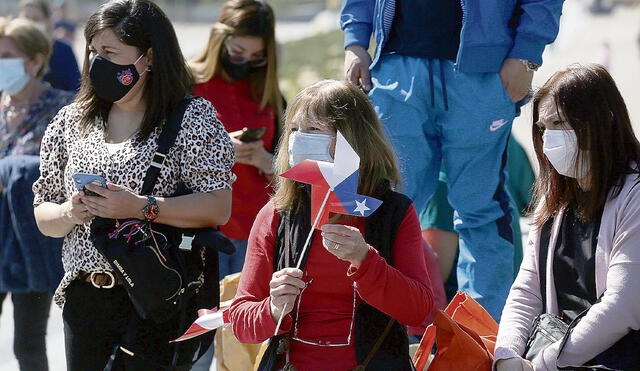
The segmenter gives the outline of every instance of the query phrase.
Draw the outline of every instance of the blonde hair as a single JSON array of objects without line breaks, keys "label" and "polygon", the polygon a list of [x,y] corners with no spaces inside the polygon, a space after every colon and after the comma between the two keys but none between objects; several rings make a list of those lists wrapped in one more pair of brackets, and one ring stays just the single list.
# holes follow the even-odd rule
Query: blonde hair
[{"label": "blonde hair", "polygon": [[21,51],[32,61],[40,53],[43,57],[43,62],[41,67],[35,77],[40,79],[44,74],[50,57],[52,52],[52,48],[50,42],[44,33],[29,20],[21,18],[12,19],[0,18],[0,37],[7,37],[13,40]]},{"label": "blonde hair", "polygon": [[188,63],[192,71],[196,83],[205,83],[215,76],[220,76],[221,68],[219,61],[224,47],[224,41],[230,36],[252,36],[261,37],[264,43],[267,61],[266,67],[249,76],[252,91],[261,108],[270,107],[274,110],[277,118],[279,119],[282,111],[282,98],[278,84],[276,56],[275,27],[275,18],[271,7],[264,2],[252,0],[229,0],[224,5],[218,20],[211,29],[207,45],[199,54]]},{"label": "blonde hair", "polygon": [[[294,119],[298,121],[308,119],[325,123],[342,134],[360,157],[360,167],[358,192],[364,195],[375,196],[399,184],[400,180],[396,158],[393,150],[384,132],[376,114],[367,96],[353,84],[334,80],[323,80],[301,91],[287,109],[285,116],[285,129],[281,137],[275,165],[277,174],[281,174],[290,169],[288,150],[289,136],[291,132]],[[273,200],[278,211],[289,211],[301,199],[301,185],[287,178],[277,177]]]}]

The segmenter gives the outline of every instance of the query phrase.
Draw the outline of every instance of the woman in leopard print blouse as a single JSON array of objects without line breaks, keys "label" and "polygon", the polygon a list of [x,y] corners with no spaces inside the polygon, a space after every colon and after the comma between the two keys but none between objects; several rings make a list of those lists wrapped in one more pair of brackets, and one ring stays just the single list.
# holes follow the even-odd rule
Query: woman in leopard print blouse
[{"label": "woman in leopard print blouse", "polygon": [[[68,370],[102,370],[116,348],[114,369],[163,369],[172,362],[174,346],[167,342],[176,336],[177,321],[158,325],[141,319],[132,306],[122,285],[109,288],[110,275],[102,274],[102,280],[88,278],[91,273],[109,272],[111,267],[90,242],[90,221],[95,216],[118,219],[131,218],[152,219],[147,206],[153,204],[153,199],[139,195],[145,175],[156,149],[161,125],[181,99],[192,90],[192,79],[183,59],[171,22],[151,0],[117,0],[104,4],[90,18],[84,31],[87,42],[82,85],[75,103],[63,108],[47,128],[41,147],[41,177],[34,185],[36,218],[40,229],[46,235],[65,238],[62,255],[65,275],[55,295],[56,304],[63,305]],[[168,154],[153,192],[159,211],[156,222],[183,228],[210,227],[226,223],[230,215],[231,185],[236,178],[230,170],[234,162],[233,150],[228,134],[216,117],[215,110],[208,101],[196,97],[188,106],[175,145]],[[75,173],[102,175],[108,182],[108,189],[86,187],[103,197],[93,196],[76,191],[72,178]],[[189,195],[170,198],[181,182],[194,192]],[[177,364],[189,365],[193,354],[183,347]]]}]

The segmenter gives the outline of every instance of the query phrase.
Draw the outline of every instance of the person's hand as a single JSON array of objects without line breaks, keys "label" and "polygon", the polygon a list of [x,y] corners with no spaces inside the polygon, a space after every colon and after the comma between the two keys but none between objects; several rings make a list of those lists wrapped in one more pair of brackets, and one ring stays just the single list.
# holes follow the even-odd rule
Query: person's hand
[{"label": "person's hand", "polygon": [[365,48],[359,45],[350,45],[345,50],[345,58],[344,67],[346,80],[362,88],[362,90],[366,93],[370,91],[372,87],[371,78],[369,68],[372,62],[371,57]]},{"label": "person's hand", "polygon": [[260,140],[249,142],[243,142],[238,139],[238,136],[242,133],[239,131],[240,134],[231,136],[232,143],[234,147],[236,162],[253,166],[263,171],[268,173],[272,172],[273,163],[273,155],[264,149],[264,141]]},{"label": "person's hand", "polygon": [[520,357],[512,357],[514,358],[502,359],[496,362],[496,371],[534,371],[534,368],[531,362]]},{"label": "person's hand", "polygon": [[321,227],[323,240],[323,246],[333,255],[342,260],[350,262],[354,267],[358,268],[366,257],[369,251],[368,246],[358,228],[354,227],[337,224],[326,224]]},{"label": "person's hand", "polygon": [[86,205],[82,203],[81,198],[86,195],[81,191],[73,194],[71,198],[66,202],[62,204],[63,210],[63,214],[65,218],[75,225],[80,225],[88,223],[94,216],[88,209]]},{"label": "person's hand", "polygon": [[269,284],[270,288],[270,303],[271,315],[274,323],[277,323],[280,317],[290,313],[293,309],[295,301],[301,290],[306,285],[301,279],[303,273],[300,269],[294,268],[285,268],[272,274],[272,278]]},{"label": "person's hand", "polygon": [[513,102],[518,102],[526,97],[531,87],[534,71],[528,71],[526,67],[519,59],[513,58],[507,58],[503,63],[500,72],[499,72],[502,82],[504,88]]},{"label": "person's hand", "polygon": [[139,196],[133,193],[124,187],[109,183],[106,189],[89,183],[86,188],[100,196],[93,196],[85,195],[81,197],[82,202],[93,215],[105,218],[118,219],[134,218],[145,219],[142,211],[147,203],[146,197]]}]

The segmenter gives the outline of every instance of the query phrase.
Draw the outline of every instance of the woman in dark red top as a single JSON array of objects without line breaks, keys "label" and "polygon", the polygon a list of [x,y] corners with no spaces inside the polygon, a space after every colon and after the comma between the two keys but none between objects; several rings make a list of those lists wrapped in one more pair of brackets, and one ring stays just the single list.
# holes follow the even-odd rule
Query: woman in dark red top
[{"label": "woman in dark red top", "polygon": [[[252,224],[258,212],[267,201],[271,190],[269,186],[273,172],[272,168],[273,152],[278,134],[278,121],[282,108],[282,100],[277,81],[273,10],[266,3],[252,0],[230,0],[225,3],[218,20],[213,26],[207,46],[190,64],[197,84],[193,95],[203,97],[213,103],[217,110],[217,115],[231,135],[236,155],[236,164],[232,170],[238,177],[233,187],[232,216],[228,223],[220,230],[234,242],[237,252],[231,256],[220,254],[220,278],[241,270],[246,249],[246,242]],[[260,138],[241,137],[243,128],[265,128]]]},{"label": "woman in dark red top", "polygon": [[276,170],[279,175],[305,159],[333,162],[336,132],[340,131],[360,157],[360,173],[358,193],[383,199],[383,206],[366,219],[332,214],[330,222],[314,233],[304,269],[286,268],[294,266],[310,227],[309,187],[278,176],[275,196],[259,213],[250,234],[246,259],[237,294],[229,310],[234,333],[241,342],[259,343],[273,336],[279,316],[285,315],[280,331],[288,347],[287,354],[281,354],[281,368],[287,361],[300,371],[327,370],[351,370],[363,362],[389,322],[392,328],[367,369],[410,370],[410,363],[405,325],[421,325],[433,308],[433,297],[424,262],[420,227],[414,207],[406,197],[392,191],[391,185],[398,183],[398,172],[395,158],[374,111],[366,96],[356,87],[345,82],[322,81],[302,91],[287,111],[282,145],[276,159]]}]

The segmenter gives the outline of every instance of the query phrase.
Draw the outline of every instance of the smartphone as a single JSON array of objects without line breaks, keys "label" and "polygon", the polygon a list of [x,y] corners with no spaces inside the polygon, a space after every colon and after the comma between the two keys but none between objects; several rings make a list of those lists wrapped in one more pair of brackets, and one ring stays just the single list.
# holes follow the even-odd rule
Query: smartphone
[{"label": "smartphone", "polygon": [[86,194],[90,196],[100,196],[97,194],[89,190],[85,189],[85,185],[91,184],[99,186],[106,189],[107,187],[107,183],[105,178],[101,176],[97,175],[79,173],[75,173],[72,177],[77,190],[82,191]]},{"label": "smartphone", "polygon": [[253,142],[259,140],[264,134],[267,128],[263,127],[259,127],[261,128],[245,128],[242,130],[242,134],[238,137],[239,140],[243,142]]}]

